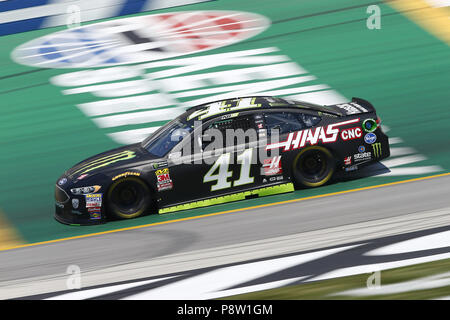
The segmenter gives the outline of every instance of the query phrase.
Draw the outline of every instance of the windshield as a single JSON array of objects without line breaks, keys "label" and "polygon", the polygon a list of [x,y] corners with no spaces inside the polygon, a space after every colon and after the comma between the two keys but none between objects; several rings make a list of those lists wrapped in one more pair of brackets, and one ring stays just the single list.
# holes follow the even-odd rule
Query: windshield
[{"label": "windshield", "polygon": [[184,122],[179,119],[175,119],[162,127],[157,131],[149,137],[142,142],[142,147],[146,149],[150,154],[160,157],[164,156],[174,147],[186,136],[194,129],[186,122]]}]

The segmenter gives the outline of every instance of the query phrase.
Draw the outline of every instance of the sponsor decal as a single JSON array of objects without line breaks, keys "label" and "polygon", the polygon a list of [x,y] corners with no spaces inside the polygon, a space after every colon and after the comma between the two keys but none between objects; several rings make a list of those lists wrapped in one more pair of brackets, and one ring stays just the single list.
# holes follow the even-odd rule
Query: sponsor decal
[{"label": "sponsor decal", "polygon": [[269,180],[271,182],[281,181],[284,180],[284,176],[276,176],[274,177],[270,177]]},{"label": "sponsor decal", "polygon": [[231,113],[233,114],[228,114],[221,117],[220,120],[224,120],[236,117],[240,114],[238,113]]},{"label": "sponsor decal", "polygon": [[55,202],[55,205],[60,208],[63,209],[64,208],[64,204],[57,202]]},{"label": "sponsor decal", "polygon": [[380,142],[372,144],[372,148],[375,158],[377,158],[381,157],[382,153],[382,147]]},{"label": "sponsor decal", "polygon": [[269,144],[266,146],[266,150],[274,149],[279,148],[283,148],[284,152],[300,148],[302,148],[308,144],[311,145],[315,145],[320,142],[325,143],[331,143],[336,141],[340,131],[338,127],[354,123],[359,122],[359,118],[349,120],[329,125],[325,127],[318,127],[289,133],[288,137],[285,141]]},{"label": "sponsor decal", "polygon": [[367,133],[364,138],[364,141],[368,144],[372,144],[376,142],[377,138],[376,134],[372,133]]},{"label": "sponsor decal", "polygon": [[348,115],[361,113],[363,112],[367,112],[367,109],[364,108],[358,104],[353,102],[349,103],[335,105],[339,108],[345,110]]},{"label": "sponsor decal", "polygon": [[351,165],[352,161],[352,156],[349,156],[345,158],[344,161],[344,165],[349,166],[347,165]]},{"label": "sponsor decal", "polygon": [[362,126],[364,130],[365,131],[369,133],[373,132],[377,129],[378,125],[376,121],[373,119],[366,119],[365,121],[364,119]]},{"label": "sponsor decal", "polygon": [[90,219],[92,220],[96,220],[101,219],[101,207],[92,207],[87,209],[88,213],[89,211]]},{"label": "sponsor decal", "polygon": [[354,160],[355,162],[359,162],[371,159],[372,157],[371,152],[362,152],[364,153],[359,153],[354,155]]},{"label": "sponsor decal", "polygon": [[173,187],[173,183],[170,177],[169,168],[163,168],[165,169],[160,169],[155,171],[155,173],[157,180],[157,190],[160,191],[171,190]]},{"label": "sponsor decal", "polygon": [[365,146],[362,145],[358,147],[358,152],[362,153],[365,152]]},{"label": "sponsor decal", "polygon": [[237,99],[227,100],[216,102],[209,104],[202,108],[190,114],[187,119],[188,121],[195,118],[200,121],[201,120],[215,116],[221,113],[228,112],[232,110],[243,110],[253,108],[261,107],[263,105],[255,102],[256,98],[243,98]]},{"label": "sponsor decal", "polygon": [[354,171],[358,169],[358,166],[357,165],[353,165],[353,166],[346,167],[344,170],[347,172]]},{"label": "sponsor decal", "polygon": [[84,174],[80,175],[77,179],[78,181],[83,179],[89,175],[87,174]]},{"label": "sponsor decal", "polygon": [[262,169],[263,167],[263,171],[262,174],[266,176],[269,176],[282,174],[281,160],[281,156],[276,156],[272,158],[264,159]]},{"label": "sponsor decal", "polygon": [[77,195],[94,193],[98,192],[101,188],[101,186],[97,185],[93,186],[90,186],[74,188],[70,190],[72,194],[76,194]]},{"label": "sponsor decal", "polygon": [[168,166],[168,162],[166,161],[162,161],[158,162],[152,164],[153,169],[156,169],[160,167],[164,167]]},{"label": "sponsor decal", "polygon": [[356,128],[351,128],[342,130],[341,135],[342,140],[347,141],[345,140],[350,140],[354,139],[361,138],[362,134],[362,129],[358,127],[354,127]]},{"label": "sponsor decal", "polygon": [[60,186],[64,185],[67,181],[67,178],[63,178],[58,181],[58,185]]},{"label": "sponsor decal", "polygon": [[91,212],[90,215],[90,219],[94,220],[101,219],[101,213],[99,212]]},{"label": "sponsor decal", "polygon": [[76,209],[79,207],[79,199],[75,198],[73,199],[72,200],[72,206],[75,210]]},{"label": "sponsor decal", "polygon": [[232,44],[254,36],[265,30],[270,24],[268,19],[260,15],[248,12],[230,11],[182,11],[118,19],[60,31],[30,41],[15,49],[12,56],[16,62],[31,66],[53,68],[84,68],[101,67],[167,59],[214,49]]},{"label": "sponsor decal", "polygon": [[130,176],[140,176],[141,174],[137,172],[126,172],[122,173],[113,177],[112,180],[113,181],[114,181],[120,178],[124,178]]},{"label": "sponsor decal", "polygon": [[96,194],[86,194],[85,197],[86,204],[86,208],[92,208],[101,207],[102,205],[102,194],[100,193]]},{"label": "sponsor decal", "polygon": [[167,174],[171,173],[170,172],[169,168],[162,168],[164,169],[160,169],[156,171],[155,172],[156,175]]}]

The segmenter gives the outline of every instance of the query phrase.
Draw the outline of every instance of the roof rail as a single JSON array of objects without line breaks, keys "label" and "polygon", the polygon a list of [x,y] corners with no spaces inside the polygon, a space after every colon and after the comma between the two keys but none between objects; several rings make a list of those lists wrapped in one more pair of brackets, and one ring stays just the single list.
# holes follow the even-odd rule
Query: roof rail
[{"label": "roof rail", "polygon": [[249,96],[246,96],[230,98],[221,99],[208,102],[195,106],[187,108],[186,111],[186,112],[190,111],[194,111],[200,109],[205,106],[212,103],[219,102],[227,100],[241,99],[244,98],[267,98],[265,97],[276,98],[274,97],[273,97],[265,95],[257,96],[259,95],[253,95]]}]

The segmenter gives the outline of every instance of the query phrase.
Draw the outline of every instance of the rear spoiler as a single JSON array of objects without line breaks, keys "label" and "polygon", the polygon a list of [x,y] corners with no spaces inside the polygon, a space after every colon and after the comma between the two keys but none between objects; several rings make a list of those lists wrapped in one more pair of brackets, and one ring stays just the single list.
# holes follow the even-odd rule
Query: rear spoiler
[{"label": "rear spoiler", "polygon": [[361,113],[367,113],[376,112],[375,108],[374,107],[371,103],[366,100],[360,98],[354,97],[352,98],[352,102],[353,102],[357,104],[361,107],[367,110],[367,111]]},{"label": "rear spoiler", "polygon": [[363,99],[355,97],[353,97],[351,102],[343,103],[342,104],[330,105],[326,106],[326,108],[328,108],[342,116],[353,115],[353,114],[376,113],[375,109],[371,103]]}]

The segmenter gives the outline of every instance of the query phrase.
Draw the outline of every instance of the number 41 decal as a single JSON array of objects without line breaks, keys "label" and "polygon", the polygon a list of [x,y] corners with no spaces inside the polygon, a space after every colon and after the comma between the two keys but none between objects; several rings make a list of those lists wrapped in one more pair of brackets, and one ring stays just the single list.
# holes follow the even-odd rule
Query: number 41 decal
[{"label": "number 41 decal", "polygon": [[211,191],[215,191],[232,187],[237,186],[253,183],[255,178],[250,177],[250,172],[252,157],[253,154],[252,149],[247,149],[241,154],[237,157],[237,161],[241,164],[240,176],[238,180],[233,181],[227,181],[232,175],[232,171],[229,171],[229,166],[231,157],[231,153],[226,153],[221,155],[216,161],[205,175],[203,181],[204,182],[210,182],[217,181],[217,183],[211,186]]}]

